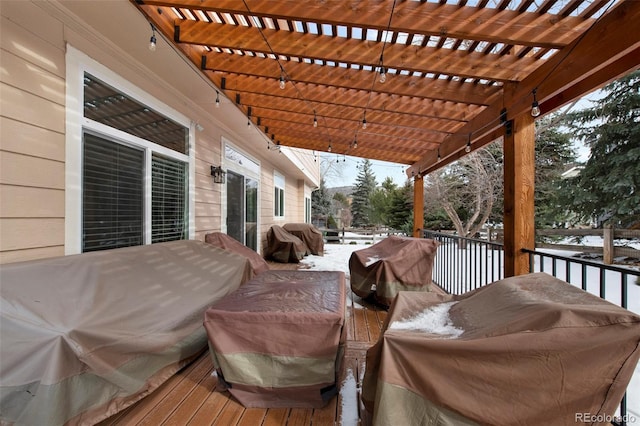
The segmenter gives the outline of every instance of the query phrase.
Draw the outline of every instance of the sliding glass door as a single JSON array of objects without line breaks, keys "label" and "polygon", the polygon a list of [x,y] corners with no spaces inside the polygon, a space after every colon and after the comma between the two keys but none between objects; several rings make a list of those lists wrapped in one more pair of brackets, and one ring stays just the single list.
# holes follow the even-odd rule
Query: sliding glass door
[{"label": "sliding glass door", "polygon": [[258,182],[251,178],[232,171],[227,171],[227,218],[226,222],[227,228],[227,234],[249,247],[257,251],[257,243],[258,239],[257,235],[258,203]]}]

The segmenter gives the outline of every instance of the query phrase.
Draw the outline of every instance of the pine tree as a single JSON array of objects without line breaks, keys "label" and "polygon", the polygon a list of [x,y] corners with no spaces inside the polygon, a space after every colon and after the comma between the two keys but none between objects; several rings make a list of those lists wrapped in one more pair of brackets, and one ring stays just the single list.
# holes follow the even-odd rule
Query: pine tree
[{"label": "pine tree", "polygon": [[640,220],[640,192],[638,191],[640,183],[640,71],[636,71],[602,88],[608,95],[594,102],[594,107],[572,114],[574,134],[583,141],[591,150],[590,156],[579,176],[568,182],[569,190],[568,199],[573,208],[585,219],[608,220],[625,226]]},{"label": "pine tree", "polygon": [[372,166],[370,160],[366,159],[358,165],[359,172],[356,178],[355,187],[352,196],[352,204],[351,209],[352,217],[352,226],[357,227],[369,226],[373,224],[370,218],[370,198],[376,187],[376,183],[375,176],[372,170]]},{"label": "pine tree", "polygon": [[386,177],[381,186],[381,187],[375,189],[370,197],[371,217],[372,222],[378,225],[388,225],[389,221],[390,209],[394,193],[397,189],[397,185],[393,181],[392,177]]},{"label": "pine tree", "polygon": [[326,219],[330,212],[331,200],[327,191],[325,182],[323,177],[320,179],[320,185],[318,189],[312,192],[312,222],[317,225],[324,224],[320,226],[326,226]]},{"label": "pine tree", "polygon": [[561,199],[562,174],[566,169],[568,165],[576,161],[576,155],[569,134],[560,131],[564,120],[562,116],[550,115],[536,122],[535,165],[535,216],[536,228],[549,227],[566,222],[570,218],[570,213]]},{"label": "pine tree", "polygon": [[407,180],[403,186],[394,190],[392,194],[388,217],[388,225],[392,228],[398,230],[402,230],[409,235],[413,234],[412,230],[413,226],[413,184],[411,180]]}]

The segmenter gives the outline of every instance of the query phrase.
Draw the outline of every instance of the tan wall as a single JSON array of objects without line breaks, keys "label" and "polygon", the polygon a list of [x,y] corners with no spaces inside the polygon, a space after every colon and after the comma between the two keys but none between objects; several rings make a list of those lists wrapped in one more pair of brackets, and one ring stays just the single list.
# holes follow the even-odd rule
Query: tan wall
[{"label": "tan wall", "polygon": [[65,117],[65,73],[64,46],[61,42],[62,25],[29,3],[3,2],[0,5],[2,15],[0,25],[0,61],[2,68],[0,87],[0,262],[4,262],[60,255],[64,253],[64,223],[65,205],[64,201]]}]

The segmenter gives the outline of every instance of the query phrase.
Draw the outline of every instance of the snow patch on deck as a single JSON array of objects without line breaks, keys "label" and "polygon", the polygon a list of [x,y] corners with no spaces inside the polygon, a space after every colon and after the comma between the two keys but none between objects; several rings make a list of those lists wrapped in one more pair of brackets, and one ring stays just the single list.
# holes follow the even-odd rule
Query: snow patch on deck
[{"label": "snow patch on deck", "polygon": [[465,331],[454,326],[449,316],[449,310],[456,302],[447,302],[438,304],[428,308],[413,317],[405,320],[395,321],[390,324],[388,328],[394,330],[414,330],[442,336],[449,338],[457,338]]}]

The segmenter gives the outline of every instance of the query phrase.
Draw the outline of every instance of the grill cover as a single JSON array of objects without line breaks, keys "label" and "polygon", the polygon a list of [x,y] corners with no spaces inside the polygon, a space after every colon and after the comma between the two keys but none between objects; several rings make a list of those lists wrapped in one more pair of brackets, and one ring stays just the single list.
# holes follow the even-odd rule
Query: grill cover
[{"label": "grill cover", "polygon": [[220,384],[227,385],[230,393],[246,407],[322,407],[337,393],[336,380],[342,358],[345,338],[344,328],[345,308],[345,280],[343,272],[307,271],[272,271],[257,276],[233,293],[220,300],[206,311],[204,323],[209,339],[213,362],[218,374]]},{"label": "grill cover", "polygon": [[373,295],[378,302],[388,306],[399,291],[430,291],[433,263],[439,243],[431,239],[391,236],[367,248],[353,252],[349,261],[351,291],[363,298]]},{"label": "grill cover", "polygon": [[[400,292],[392,305],[384,326],[385,332],[367,354],[362,399],[375,425],[426,424],[451,425],[491,424],[498,425],[575,425],[577,412],[595,416],[613,415],[622,398],[640,356],[640,316],[612,304],[544,273],[535,273],[501,280],[460,296]],[[442,307],[443,302],[457,302],[448,309],[451,325],[464,331],[458,338],[452,338],[424,331],[391,329],[390,324],[413,317],[427,308]]]}]

